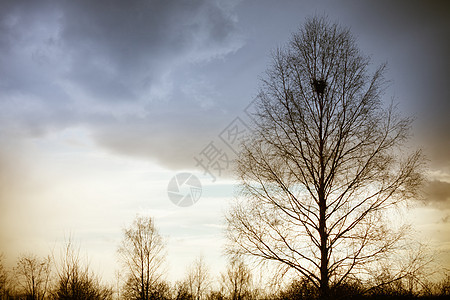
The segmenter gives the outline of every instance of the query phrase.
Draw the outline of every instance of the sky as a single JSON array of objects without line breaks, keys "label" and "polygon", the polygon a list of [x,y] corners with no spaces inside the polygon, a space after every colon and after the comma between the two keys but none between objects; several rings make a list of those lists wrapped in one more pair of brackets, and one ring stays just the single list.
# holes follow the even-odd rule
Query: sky
[{"label": "sky", "polygon": [[[407,216],[418,233],[437,253],[443,264],[450,268],[450,125],[449,65],[450,7],[446,1],[247,1],[195,0],[191,1],[118,1],[0,0],[0,248],[11,267],[20,253],[44,255],[57,251],[70,236],[78,245],[96,272],[109,280],[119,268],[116,251],[124,229],[138,215],[151,215],[166,241],[168,254],[168,277],[175,280],[183,278],[186,267],[201,254],[214,272],[222,270],[226,262],[224,254],[224,213],[234,193],[236,183],[231,174],[234,147],[227,134],[231,128],[240,128],[249,122],[246,109],[258,93],[261,78],[269,65],[271,52],[284,45],[309,17],[319,14],[350,28],[364,54],[370,55],[374,67],[386,61],[388,65],[387,78],[391,81],[383,99],[388,102],[394,99],[402,113],[415,117],[411,147],[422,147],[428,159],[427,180],[423,199],[414,202]],[[191,172],[200,179],[202,190],[201,198],[192,206],[180,207],[171,202],[167,192],[169,180],[181,172]],[[221,152],[220,167],[206,174],[199,161],[212,148]]]}]

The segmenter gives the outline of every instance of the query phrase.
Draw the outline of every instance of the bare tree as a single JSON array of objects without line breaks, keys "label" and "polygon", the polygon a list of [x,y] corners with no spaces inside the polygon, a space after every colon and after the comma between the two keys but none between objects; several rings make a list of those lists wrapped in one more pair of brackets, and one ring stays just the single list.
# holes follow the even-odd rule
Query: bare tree
[{"label": "bare tree", "polygon": [[158,292],[158,287],[160,286],[164,268],[165,245],[162,238],[158,232],[151,217],[137,217],[134,221],[131,227],[124,230],[124,237],[118,251],[126,273],[125,278],[124,295],[129,299],[138,299],[145,300],[155,298],[153,294]]},{"label": "bare tree", "polygon": [[112,299],[113,289],[102,284],[100,278],[94,275],[90,270],[88,264],[83,264],[80,257],[79,249],[75,249],[71,240],[69,240],[61,256],[60,264],[56,266],[57,272],[57,280],[54,292],[54,299],[67,300],[107,300]]},{"label": "bare tree", "polygon": [[403,249],[397,253],[395,259],[382,262],[375,271],[371,279],[374,283],[366,289],[364,293],[371,294],[409,295],[408,296],[420,293],[428,289],[428,278],[437,272],[437,266],[433,262],[434,258],[425,245],[414,243],[409,245],[409,249]]},{"label": "bare tree", "polygon": [[21,294],[28,299],[37,300],[45,299],[49,287],[52,263],[50,257],[46,257],[40,260],[36,255],[21,255],[18,260],[17,265],[14,269],[14,272]]},{"label": "bare tree", "polygon": [[384,108],[381,97],[385,83],[383,76],[385,66],[378,67],[373,74],[369,72],[369,58],[361,54],[349,30],[321,18],[316,17],[307,21],[304,27],[292,37],[287,46],[276,51],[273,56],[273,64],[268,70],[256,103],[252,133],[245,142],[237,163],[237,172],[241,185],[241,194],[227,215],[229,246],[229,254],[248,255],[268,261],[274,261],[285,267],[298,272],[318,288],[322,298],[328,298],[330,285],[337,286],[356,276],[371,264],[387,256],[394,250],[404,231],[391,228],[386,212],[403,201],[415,196],[421,180],[419,173],[422,162],[421,152],[417,151],[407,154],[403,146],[408,139],[411,119],[399,117],[393,105]]},{"label": "bare tree", "polygon": [[7,270],[5,268],[3,260],[3,253],[0,253],[0,298],[1,300],[6,299],[8,299],[9,293],[9,278]]},{"label": "bare tree", "polygon": [[251,294],[251,282],[252,278],[250,270],[241,259],[231,259],[230,263],[225,273],[222,274],[222,283],[226,292],[232,300],[238,300],[249,299]]},{"label": "bare tree", "polygon": [[210,286],[211,282],[209,271],[204,261],[203,256],[199,256],[194,262],[188,271],[186,280],[190,295],[192,295],[194,300],[199,300],[204,299]]},{"label": "bare tree", "polygon": [[183,280],[185,281],[177,281],[174,286],[174,299],[177,300],[192,300],[193,298],[192,293],[191,295],[190,290],[191,290],[188,283],[188,280]]},{"label": "bare tree", "polygon": [[121,286],[122,278],[121,274],[119,270],[118,269],[115,273],[115,289],[116,299],[121,299],[121,293],[120,295],[121,290]]}]

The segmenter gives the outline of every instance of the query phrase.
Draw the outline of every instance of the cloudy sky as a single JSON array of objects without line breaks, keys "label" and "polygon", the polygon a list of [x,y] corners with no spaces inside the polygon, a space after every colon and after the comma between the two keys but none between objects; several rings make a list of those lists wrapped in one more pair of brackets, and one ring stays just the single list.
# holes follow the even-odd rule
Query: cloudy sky
[{"label": "cloudy sky", "polygon": [[[324,15],[350,28],[363,52],[371,57],[374,65],[388,62],[387,78],[392,81],[386,92],[386,102],[394,97],[403,113],[415,117],[413,145],[422,147],[428,156],[427,186],[424,200],[413,205],[409,217],[417,231],[434,247],[447,265],[450,260],[450,128],[449,62],[450,10],[446,1],[240,1],[199,0],[185,1],[160,0],[112,1],[0,0],[0,248],[11,265],[19,253],[33,252],[44,255],[56,250],[71,235],[88,256],[92,266],[104,277],[112,278],[117,267],[116,250],[121,237],[121,229],[131,223],[136,214],[151,215],[167,240],[170,278],[182,278],[185,267],[201,253],[216,271],[223,267],[223,213],[233,195],[233,180],[224,170],[213,179],[197,165],[196,160],[210,143],[232,159],[233,153],[222,138],[224,130],[246,119],[245,109],[258,93],[259,80],[270,61],[270,52],[285,43],[304,22],[306,17]],[[203,184],[202,198],[194,205],[186,208],[175,206],[167,196],[167,184],[174,175],[183,171],[194,172]]]}]

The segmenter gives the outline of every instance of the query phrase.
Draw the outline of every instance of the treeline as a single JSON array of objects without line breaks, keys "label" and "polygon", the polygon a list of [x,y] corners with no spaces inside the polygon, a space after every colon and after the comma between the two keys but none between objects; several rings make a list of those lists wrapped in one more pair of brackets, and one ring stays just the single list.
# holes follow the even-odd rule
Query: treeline
[{"label": "treeline", "polygon": [[35,300],[54,299],[113,299],[113,295],[114,291],[112,286],[102,283],[101,278],[94,273],[89,267],[88,263],[83,261],[80,257],[80,252],[74,246],[70,240],[62,251],[61,259],[57,259],[53,256],[39,257],[34,254],[24,254],[20,256],[12,270],[6,270],[4,265],[3,256],[0,257],[0,300],[13,299]]},{"label": "treeline", "polygon": [[[137,217],[131,226],[124,230],[124,237],[118,249],[121,265],[121,271],[117,273],[117,283],[106,283],[90,269],[89,264],[80,257],[80,250],[69,240],[58,257],[53,256],[41,257],[31,254],[21,255],[12,269],[7,270],[4,265],[4,257],[0,255],[0,300],[11,299],[41,300],[46,299],[91,299],[95,300],[122,299],[147,300],[151,299],[172,300],[218,300],[222,299],[237,300],[248,300],[319,299],[319,288],[305,278],[299,277],[288,284],[261,283],[250,267],[240,258],[231,258],[225,271],[217,277],[212,276],[211,271],[202,257],[197,258],[189,267],[183,279],[174,283],[169,282],[165,276],[167,270],[166,261],[165,241],[156,228],[151,217]],[[339,285],[339,289],[331,287],[330,299],[447,299],[450,295],[450,275],[436,284],[423,280],[419,281],[412,277],[390,280],[388,273],[379,275],[380,280],[379,284],[371,284],[369,289],[362,281],[355,280]]]}]

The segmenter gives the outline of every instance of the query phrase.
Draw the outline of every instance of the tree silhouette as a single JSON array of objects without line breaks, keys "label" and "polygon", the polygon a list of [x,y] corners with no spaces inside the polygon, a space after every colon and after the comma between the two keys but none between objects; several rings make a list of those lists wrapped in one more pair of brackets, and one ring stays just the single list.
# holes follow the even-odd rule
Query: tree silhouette
[{"label": "tree silhouette", "polygon": [[49,289],[49,287],[52,263],[50,257],[40,259],[34,255],[21,255],[18,260],[17,265],[14,270],[15,276],[22,295],[31,300],[44,300]]},{"label": "tree silhouette", "polygon": [[385,213],[406,199],[414,197],[421,180],[419,173],[422,161],[421,151],[406,154],[404,146],[408,139],[411,119],[399,117],[393,105],[384,107],[381,97],[385,83],[383,76],[385,65],[380,66],[373,73],[369,72],[369,59],[360,52],[349,30],[321,18],[316,17],[308,20],[302,29],[292,37],[287,46],[276,51],[273,56],[273,64],[268,70],[256,102],[252,133],[245,142],[237,162],[237,175],[241,183],[240,195],[227,215],[229,245],[228,252],[234,255],[249,255],[263,260],[278,262],[280,266],[295,270],[319,289],[322,298],[329,298],[330,286],[338,286],[347,280],[358,276],[378,260],[385,258],[393,251],[403,232],[390,227]]},{"label": "tree silhouette", "polygon": [[194,300],[199,300],[204,299],[210,286],[211,282],[210,274],[207,266],[204,261],[203,256],[199,256],[194,262],[188,271],[186,281],[188,288],[190,294]]},{"label": "tree silhouette", "polygon": [[190,292],[191,289],[190,288],[187,280],[183,280],[185,281],[177,281],[174,286],[174,297],[172,297],[176,300],[192,300],[193,298],[192,294]]},{"label": "tree silhouette", "polygon": [[53,295],[54,293],[53,299],[64,300],[107,300],[112,299],[113,292],[112,289],[101,284],[101,280],[90,271],[88,263],[84,266],[80,258],[79,250],[74,248],[73,242],[69,240],[62,254],[59,265],[57,265],[57,280]]},{"label": "tree silhouette", "polygon": [[124,230],[124,237],[118,250],[122,264],[126,273],[125,278],[124,294],[127,299],[142,299],[140,300],[154,299],[156,294],[160,294],[161,280],[163,273],[164,253],[165,245],[162,238],[158,232],[151,217],[137,217],[134,221],[131,227]]},{"label": "tree silhouette", "polygon": [[0,253],[0,298],[1,300],[6,299],[8,299],[9,293],[9,275],[6,269],[5,268],[3,261],[4,258],[3,253]]},{"label": "tree silhouette", "polygon": [[236,300],[249,299],[251,290],[251,282],[252,278],[250,270],[241,259],[232,259],[225,273],[222,274],[222,283],[226,292],[232,300]]}]

